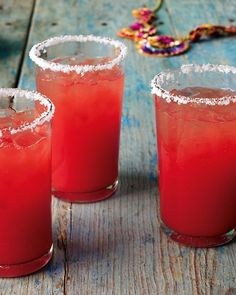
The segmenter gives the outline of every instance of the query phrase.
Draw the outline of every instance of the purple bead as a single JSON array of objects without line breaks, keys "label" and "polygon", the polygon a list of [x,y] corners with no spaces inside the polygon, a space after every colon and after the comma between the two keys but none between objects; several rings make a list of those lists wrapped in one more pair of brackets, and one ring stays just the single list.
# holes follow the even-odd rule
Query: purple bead
[{"label": "purple bead", "polygon": [[157,36],[158,41],[162,42],[166,44],[168,44],[174,41],[175,40],[171,37],[164,35],[160,36]]},{"label": "purple bead", "polygon": [[139,30],[143,28],[143,24],[137,22],[131,25],[130,26],[131,29],[134,30]]}]

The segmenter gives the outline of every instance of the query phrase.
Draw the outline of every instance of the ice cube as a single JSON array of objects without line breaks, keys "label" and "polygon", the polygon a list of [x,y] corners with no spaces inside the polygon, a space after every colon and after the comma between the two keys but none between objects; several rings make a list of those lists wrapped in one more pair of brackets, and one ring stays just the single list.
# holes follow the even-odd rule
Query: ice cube
[{"label": "ice cube", "polygon": [[13,121],[12,116],[14,116],[15,112],[13,109],[7,108],[1,108],[0,111],[0,129],[9,128],[7,127],[12,127],[13,125]]},{"label": "ice cube", "polygon": [[0,108],[0,118],[10,117],[11,115],[15,114],[15,111],[13,109],[9,108]]},{"label": "ice cube", "polygon": [[0,137],[0,148],[2,148],[9,147],[12,143],[12,139],[10,135],[6,132],[4,132],[2,137]]},{"label": "ice cube", "polygon": [[16,112],[13,114],[12,115],[12,120],[15,122],[16,126],[20,127],[20,125],[25,124],[29,124],[38,117],[40,116],[37,111],[38,110],[32,109],[28,109],[30,110],[19,111],[21,112]]},{"label": "ice cube", "polygon": [[226,89],[201,87],[187,87],[180,90],[177,90],[175,89],[170,92],[175,95],[179,95],[191,98],[221,98],[226,96],[228,97],[232,97],[236,95],[236,92],[230,89]]},{"label": "ice cube", "polygon": [[195,97],[199,97],[200,94],[202,94],[198,91],[198,87],[185,87],[187,88],[179,89],[175,89],[171,90],[171,94],[176,95],[183,96],[191,98]]},{"label": "ice cube", "polygon": [[12,136],[12,140],[14,144],[17,148],[25,148],[33,145],[41,141],[44,137],[43,137],[39,134],[33,131],[29,130],[25,131],[21,131],[13,135]]}]

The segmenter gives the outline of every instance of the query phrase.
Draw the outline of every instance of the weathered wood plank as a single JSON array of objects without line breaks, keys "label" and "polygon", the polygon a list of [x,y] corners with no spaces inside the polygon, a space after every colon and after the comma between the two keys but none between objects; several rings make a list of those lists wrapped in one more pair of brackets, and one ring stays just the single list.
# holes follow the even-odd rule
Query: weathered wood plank
[{"label": "weathered wood plank", "polygon": [[[230,25],[229,19],[233,19],[233,16],[236,15],[236,3],[232,3],[232,1],[192,1],[182,0],[182,5],[171,0],[166,0],[168,7],[168,12],[172,20],[173,26],[175,27],[176,35],[181,36],[187,35],[189,31],[201,24],[208,23]],[[192,48],[188,53],[184,55],[186,62],[197,63],[216,63],[236,65],[235,50],[236,44],[235,37],[230,38],[217,38],[210,41],[204,41],[192,44]]]},{"label": "weathered wood plank", "polygon": [[[230,42],[226,39],[195,44],[190,52],[184,55],[167,59],[157,59],[138,56],[131,41],[125,41],[129,48],[126,70],[126,83],[122,127],[120,163],[120,185],[119,192],[107,201],[88,205],[69,204],[54,199],[53,204],[54,237],[55,251],[52,263],[42,271],[25,278],[10,280],[0,280],[0,294],[83,294],[147,295],[166,294],[187,295],[191,294],[210,295],[234,294],[236,290],[235,243],[216,249],[195,250],[177,244],[171,241],[160,231],[157,196],[157,180],[156,165],[158,161],[155,142],[155,124],[153,104],[149,84],[153,76],[163,69],[175,67],[188,62],[207,62],[235,64],[233,49],[236,45],[236,40],[231,37]],[[136,1],[82,0],[58,0],[57,5],[48,0],[37,0],[27,50],[35,43],[55,35],[89,33],[114,37],[118,29],[132,22],[131,10],[144,4],[141,0]],[[160,33],[182,35],[194,27],[205,22],[226,22],[228,17],[232,18],[235,13],[235,5],[222,4],[222,1],[166,0],[158,16],[164,24],[160,26]],[[33,65],[26,56],[19,86],[26,88],[34,88]],[[149,0],[146,4],[153,7],[153,1]],[[228,52],[229,44],[232,48]]]},{"label": "weathered wood plank", "polygon": [[16,86],[17,84],[18,77],[23,59],[23,53],[26,40],[27,42],[28,27],[30,23],[31,15],[34,4],[34,0],[29,1],[25,0],[21,1],[11,0],[8,1],[4,0],[0,0],[0,28],[1,32],[0,37],[0,70],[1,76],[0,83],[0,87],[9,87]]}]

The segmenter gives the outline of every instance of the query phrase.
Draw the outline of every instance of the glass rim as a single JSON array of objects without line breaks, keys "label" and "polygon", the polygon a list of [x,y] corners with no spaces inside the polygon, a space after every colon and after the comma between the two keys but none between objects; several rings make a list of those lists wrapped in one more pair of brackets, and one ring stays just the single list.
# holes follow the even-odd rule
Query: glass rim
[{"label": "glass rim", "polygon": [[[38,66],[44,70],[49,69],[56,72],[61,72],[68,73],[72,71],[82,75],[87,72],[93,71],[97,71],[101,70],[110,69],[119,64],[126,57],[127,53],[127,47],[122,42],[105,37],[101,37],[92,35],[64,35],[62,36],[58,36],[50,38],[40,43],[35,44],[31,49],[29,53],[30,59]],[[114,46],[115,50],[117,47],[120,51],[119,55],[110,61],[103,64],[91,65],[72,65],[62,64],[46,60],[40,57],[41,54],[44,49],[51,46],[69,42],[90,42],[90,41],[106,45]]]},{"label": "glass rim", "polygon": [[35,128],[36,126],[41,125],[47,121],[49,122],[52,118],[54,114],[55,110],[55,107],[53,103],[45,96],[40,93],[35,91],[31,91],[15,88],[0,88],[0,99],[4,96],[16,96],[21,98],[25,98],[31,101],[39,101],[40,104],[46,107],[46,110],[41,113],[40,116],[35,119],[30,123],[25,123],[16,128],[7,127],[3,128],[0,128],[0,139],[3,135],[3,132],[9,131],[12,135],[16,134],[16,133],[25,131],[31,129]]},{"label": "glass rim", "polygon": [[174,102],[178,104],[186,104],[190,103],[199,104],[204,104],[212,106],[217,105],[227,105],[231,103],[236,103],[236,96],[223,96],[219,98],[203,98],[199,97],[195,98],[191,98],[186,96],[172,94],[169,90],[165,90],[161,85],[166,81],[174,79],[174,73],[178,72],[186,75],[191,72],[199,73],[210,72],[229,74],[230,73],[236,75],[236,67],[226,65],[206,64],[185,64],[180,67],[175,69],[161,72],[154,77],[151,82],[151,89],[152,94],[156,95],[161,98],[166,100],[167,103]]}]

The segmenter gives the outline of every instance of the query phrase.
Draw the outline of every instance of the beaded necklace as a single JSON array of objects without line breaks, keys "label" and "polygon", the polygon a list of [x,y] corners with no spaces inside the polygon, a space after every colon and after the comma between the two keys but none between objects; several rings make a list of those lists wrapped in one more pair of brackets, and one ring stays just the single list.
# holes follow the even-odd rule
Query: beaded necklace
[{"label": "beaded necklace", "polygon": [[185,52],[190,49],[190,44],[196,42],[205,37],[211,38],[223,36],[236,35],[236,26],[227,26],[207,24],[203,24],[192,30],[188,35],[184,37],[178,38],[168,35],[158,35],[157,26],[154,24],[157,19],[157,13],[160,9],[164,0],[157,0],[157,4],[155,8],[152,9],[144,7],[133,10],[132,13],[133,17],[137,20],[128,27],[121,29],[117,34],[119,37],[126,38],[133,40],[138,51],[141,54],[158,57],[168,57],[181,54]]}]

